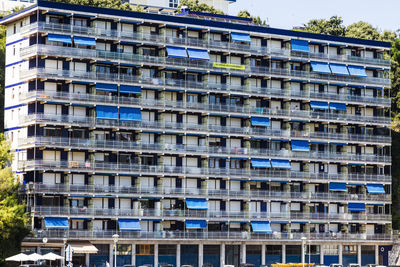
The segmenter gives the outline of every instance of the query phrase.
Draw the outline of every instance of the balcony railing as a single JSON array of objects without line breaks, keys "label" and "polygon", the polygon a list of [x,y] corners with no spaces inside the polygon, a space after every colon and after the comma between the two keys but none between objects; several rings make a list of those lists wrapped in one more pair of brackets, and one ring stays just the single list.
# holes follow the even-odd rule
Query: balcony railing
[{"label": "balcony railing", "polygon": [[90,27],[82,27],[73,25],[53,23],[37,22],[23,27],[20,31],[24,34],[34,31],[51,32],[83,35],[100,38],[124,41],[135,41],[152,45],[156,44],[161,45],[181,45],[205,48],[218,51],[223,50],[234,51],[238,53],[259,55],[264,56],[278,56],[287,58],[302,59],[309,60],[313,59],[335,61],[343,61],[367,64],[390,66],[390,60],[380,59],[376,58],[358,57],[343,55],[316,53],[305,53],[297,52],[286,49],[279,49],[259,46],[249,45],[232,42],[215,41],[210,39],[206,40],[195,38],[189,38],[170,37],[154,34],[148,34],[141,32],[132,32],[113,30],[108,30]]},{"label": "balcony railing", "polygon": [[260,158],[270,157],[295,160],[323,160],[328,159],[336,161],[369,162],[377,163],[380,162],[391,162],[391,156],[345,153],[312,151],[308,152],[297,152],[286,150],[278,150],[235,147],[237,148],[187,145],[169,144],[145,144],[138,142],[103,140],[95,140],[75,138],[49,137],[41,137],[24,138],[19,140],[19,145],[26,145],[45,146],[65,148],[99,150],[120,150],[124,151],[158,153],[200,155],[204,154],[213,155],[222,155],[241,156],[245,160],[251,157],[262,157]]},{"label": "balcony railing", "polygon": [[80,208],[66,207],[58,207],[36,206],[31,212],[39,216],[73,216],[78,215],[84,217],[94,217],[98,216],[105,217],[116,217],[120,218],[127,217],[138,217],[172,219],[180,219],[184,218],[197,219],[213,219],[220,218],[234,220],[267,220],[272,222],[276,221],[289,220],[325,221],[339,220],[340,222],[347,221],[391,221],[391,215],[384,214],[344,213],[316,213],[294,212],[261,212],[239,211],[223,211],[201,210],[191,210],[187,209],[183,210],[151,209],[120,209],[98,208],[90,208],[84,207]]},{"label": "balcony railing", "polygon": [[132,63],[142,64],[144,63],[155,66],[164,66],[186,68],[191,68],[208,71],[214,71],[238,74],[242,75],[269,76],[276,76],[284,78],[296,78],[309,80],[349,82],[365,84],[373,84],[379,86],[386,85],[390,85],[390,79],[371,77],[344,76],[303,71],[276,68],[260,67],[243,65],[244,70],[222,68],[214,66],[213,62],[198,60],[175,58],[151,56],[147,56],[138,54],[106,51],[100,50],[53,46],[39,44],[21,48],[21,56],[22,58],[39,54],[45,56],[61,56],[94,60],[107,60],[121,63],[134,64]]},{"label": "balcony railing", "polygon": [[131,186],[131,187],[104,185],[85,185],[63,184],[42,184],[37,183],[24,185],[22,189],[24,192],[62,194],[78,194],[87,195],[94,194],[97,196],[107,196],[111,195],[126,196],[131,196],[176,197],[186,197],[201,196],[205,198],[236,199],[240,199],[265,200],[269,199],[278,200],[289,200],[294,201],[299,200],[304,201],[311,200],[315,201],[319,200],[324,201],[349,201],[353,202],[362,201],[391,201],[391,194],[352,194],[345,192],[335,193],[331,192],[327,193],[311,192],[289,192],[258,190],[236,190],[214,189],[183,188],[167,187],[154,187],[148,188]]},{"label": "balcony railing", "polygon": [[69,171],[96,172],[100,171],[104,173],[134,174],[167,175],[175,176],[180,175],[190,177],[226,177],[246,180],[250,180],[257,176],[257,180],[274,181],[304,179],[319,181],[324,181],[331,180],[348,182],[352,181],[373,182],[390,182],[392,176],[371,174],[352,174],[342,173],[338,174],[324,173],[316,173],[295,171],[273,170],[266,169],[260,170],[245,168],[247,169],[211,168],[205,168],[149,165],[113,163],[91,162],[66,161],[26,160],[18,162],[18,166],[19,170],[37,170]]}]

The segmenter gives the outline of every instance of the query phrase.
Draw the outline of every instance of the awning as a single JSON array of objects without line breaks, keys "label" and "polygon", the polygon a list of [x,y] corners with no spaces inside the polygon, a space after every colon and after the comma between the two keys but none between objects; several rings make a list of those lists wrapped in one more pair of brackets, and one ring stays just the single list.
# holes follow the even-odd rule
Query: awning
[{"label": "awning", "polygon": [[269,160],[267,159],[251,159],[251,161],[252,167],[257,168],[271,168],[271,165]]},{"label": "awning", "polygon": [[132,108],[124,107],[120,107],[120,120],[138,121],[141,121],[141,110],[138,108]]},{"label": "awning", "polygon": [[331,74],[331,71],[329,67],[328,63],[318,62],[311,62],[312,71],[315,72],[329,74]]},{"label": "awning", "polygon": [[141,94],[141,87],[139,86],[122,85],[120,85],[120,86],[120,93],[124,93],[137,94]]},{"label": "awning", "polygon": [[232,31],[231,35],[232,41],[241,42],[251,43],[251,39],[249,34],[239,33],[233,33]]},{"label": "awning", "polygon": [[368,193],[377,193],[381,194],[380,193],[384,194],[386,193],[383,185],[381,184],[367,184],[367,189]]},{"label": "awning", "polygon": [[81,45],[92,46],[96,46],[96,42],[95,38],[83,37],[75,36],[73,37],[75,45]]},{"label": "awning", "polygon": [[313,101],[311,101],[310,104],[311,108],[314,109],[323,109],[328,110],[329,108],[329,106],[327,102]]},{"label": "awning", "polygon": [[291,143],[292,151],[299,152],[310,152],[309,145],[308,141],[298,140],[292,140]]},{"label": "awning", "polygon": [[301,52],[309,52],[309,46],[308,41],[292,39],[291,42],[291,47],[292,51]]},{"label": "awning", "polygon": [[365,211],[365,204],[363,203],[349,203],[348,206],[348,211]]},{"label": "awning", "polygon": [[186,205],[188,209],[196,209],[207,210],[208,208],[208,204],[206,199],[196,198],[187,198],[186,201]]},{"label": "awning", "polygon": [[251,122],[253,126],[263,126],[267,127],[270,126],[270,120],[269,118],[261,117],[251,117]]},{"label": "awning", "polygon": [[329,185],[329,190],[332,191],[347,191],[346,183],[340,183],[334,182],[330,182]]},{"label": "awning", "polygon": [[48,34],[48,41],[51,42],[58,42],[63,43],[72,44],[71,36],[67,35],[50,34]]},{"label": "awning", "polygon": [[271,160],[271,162],[272,168],[285,169],[291,169],[291,165],[289,161],[287,160]]},{"label": "awning", "polygon": [[187,220],[185,221],[186,229],[203,229],[207,228],[207,222],[204,220]]},{"label": "awning", "polygon": [[78,254],[87,254],[85,253],[92,254],[96,254],[98,251],[98,249],[92,244],[88,241],[78,241],[74,242],[69,242],[69,246],[70,244],[73,251],[73,253]]},{"label": "awning", "polygon": [[119,230],[122,231],[140,231],[141,229],[139,219],[118,219]]},{"label": "awning", "polygon": [[188,48],[187,50],[189,58],[193,59],[204,60],[210,60],[209,54],[207,50],[193,49]]},{"label": "awning", "polygon": [[252,230],[253,232],[258,233],[272,233],[272,230],[269,222],[263,221],[253,221],[251,222]]},{"label": "awning", "polygon": [[168,57],[185,58],[188,58],[187,53],[185,48],[175,47],[168,46],[166,47],[167,51]]},{"label": "awning", "polygon": [[43,219],[45,220],[45,227],[48,229],[69,229],[69,227],[68,218],[52,217],[47,217]]},{"label": "awning", "polygon": [[118,88],[117,90],[117,84],[112,84],[100,83],[96,83],[96,91],[104,91],[117,92]]},{"label": "awning", "polygon": [[98,119],[109,119],[118,120],[118,108],[113,106],[96,106],[96,114]]},{"label": "awning", "polygon": [[365,70],[364,67],[360,66],[353,66],[349,65],[348,68],[350,75],[353,76],[366,77],[367,75]]},{"label": "awning", "polygon": [[346,111],[347,111],[347,108],[345,104],[343,103],[330,103],[329,106],[330,110]]},{"label": "awning", "polygon": [[332,73],[334,74],[341,75],[349,75],[349,74],[348,70],[346,66],[341,64],[330,64],[330,68]]}]

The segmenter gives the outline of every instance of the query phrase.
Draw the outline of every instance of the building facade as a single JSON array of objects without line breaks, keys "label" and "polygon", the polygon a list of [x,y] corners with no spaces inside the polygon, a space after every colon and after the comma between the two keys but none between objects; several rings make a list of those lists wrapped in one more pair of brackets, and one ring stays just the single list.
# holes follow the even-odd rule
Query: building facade
[{"label": "building facade", "polygon": [[[23,251],[54,251],[62,254],[66,245],[73,246],[73,263],[89,266],[103,266],[106,260],[113,266],[125,265],[164,264],[197,266],[251,263],[257,266],[279,262],[312,262],[328,265],[332,263],[386,264],[392,241],[391,214],[390,64],[384,57],[389,53],[390,43],[298,32],[252,25],[245,19],[187,12],[180,16],[132,12],[39,1],[37,5],[3,19],[1,23],[7,26],[5,101],[5,130],[15,155],[13,167],[23,189],[31,217],[32,234],[23,241]],[[119,236],[114,256],[114,234]]]}]

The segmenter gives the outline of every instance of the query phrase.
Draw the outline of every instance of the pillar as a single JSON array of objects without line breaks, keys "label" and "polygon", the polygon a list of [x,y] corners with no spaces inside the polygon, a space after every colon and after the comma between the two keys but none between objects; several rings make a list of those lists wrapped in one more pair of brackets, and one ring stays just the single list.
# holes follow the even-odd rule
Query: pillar
[{"label": "pillar", "polygon": [[282,263],[286,263],[286,246],[284,243],[282,246]]},{"label": "pillar", "polygon": [[361,267],[362,258],[361,249],[361,245],[357,245],[357,262]]},{"label": "pillar", "polygon": [[266,261],[266,246],[267,245],[263,244],[261,246],[261,265],[265,265]]},{"label": "pillar", "polygon": [[132,247],[132,251],[131,249],[132,253],[131,258],[131,262],[132,266],[136,266],[136,246],[133,242]]},{"label": "pillar", "polygon": [[339,258],[339,264],[343,264],[343,245],[341,244],[339,244],[339,256],[338,254]]},{"label": "pillar", "polygon": [[158,244],[154,244],[154,267],[158,267]]},{"label": "pillar", "polygon": [[240,263],[246,263],[246,244],[242,244],[241,247],[240,259]]},{"label": "pillar", "polygon": [[[64,243],[61,249],[61,256],[65,257],[65,247],[67,245]],[[61,267],[64,267],[65,266],[65,258],[64,259],[64,260],[61,260]]]},{"label": "pillar", "polygon": [[301,262],[303,263],[307,262],[305,260],[305,251],[306,253],[305,248],[306,244],[302,239],[301,246]]},{"label": "pillar", "polygon": [[379,246],[377,245],[375,245],[375,264],[379,264]]},{"label": "pillar", "polygon": [[111,243],[110,242],[109,249],[109,263],[111,267],[114,267],[114,264],[113,259],[114,261],[113,252],[113,245],[115,244]]},{"label": "pillar", "polygon": [[177,244],[176,259],[176,267],[180,267],[181,263],[181,244]]},{"label": "pillar", "polygon": [[225,244],[221,244],[220,255],[220,266],[223,267],[225,264]]},{"label": "pillar", "polygon": [[324,245],[320,245],[320,264],[323,265],[324,263]]},{"label": "pillar", "polygon": [[204,245],[201,243],[200,242],[198,249],[198,266],[201,267],[203,266],[203,260],[204,254],[203,256]]},{"label": "pillar", "polygon": [[85,264],[86,266],[90,266],[90,255],[91,254],[87,253],[85,255]]}]

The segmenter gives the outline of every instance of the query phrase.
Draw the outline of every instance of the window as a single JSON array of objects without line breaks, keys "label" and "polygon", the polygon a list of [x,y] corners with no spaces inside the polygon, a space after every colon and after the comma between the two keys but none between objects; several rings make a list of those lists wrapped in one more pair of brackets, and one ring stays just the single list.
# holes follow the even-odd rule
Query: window
[{"label": "window", "polygon": [[14,44],[13,49],[13,54],[15,57],[16,53],[16,48]]},{"label": "window", "polygon": [[169,0],[169,7],[176,8],[177,8],[179,4],[179,0]]},{"label": "window", "polygon": [[54,23],[58,24],[61,23],[61,18],[56,16],[51,16],[49,17],[49,21],[50,23]]},{"label": "window", "polygon": [[110,73],[111,71],[111,70],[110,66],[102,65],[96,65],[96,72],[101,73]]},{"label": "window", "polygon": [[238,159],[231,159],[230,162],[230,168],[233,169],[238,169],[242,168],[240,166],[240,160]]},{"label": "window", "polygon": [[324,46],[320,45],[319,48],[319,53],[324,53],[324,49],[325,51]]},{"label": "window", "polygon": [[57,137],[61,136],[61,129],[51,128],[49,128],[45,127],[44,129],[44,133],[43,133],[45,137]]},{"label": "window", "polygon": [[218,168],[220,167],[219,160],[220,159],[215,159],[216,158],[212,159],[209,159],[209,168]]},{"label": "window", "polygon": [[87,27],[87,20],[83,19],[79,19],[75,18],[74,21],[74,25],[76,26],[83,27]]},{"label": "window", "polygon": [[15,23],[13,26],[13,34],[16,34],[17,30],[17,26]]},{"label": "window", "polygon": [[144,244],[140,245],[136,245],[136,255],[154,255],[154,246],[149,244]]},{"label": "window", "polygon": [[192,103],[197,103],[198,101],[198,95],[196,94],[187,94],[187,102]]},{"label": "window", "polygon": [[71,207],[80,208],[84,207],[84,200],[82,199],[72,199],[71,202]]}]

